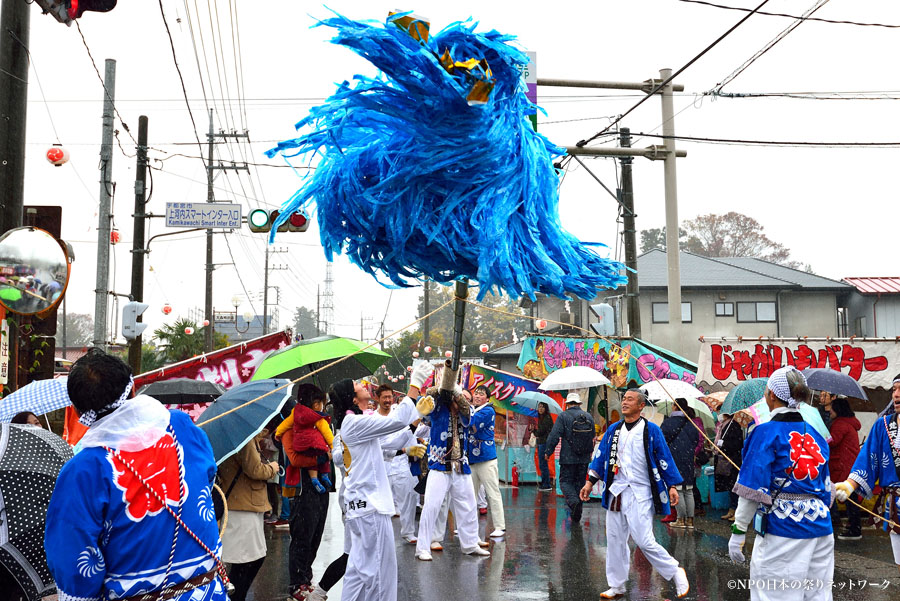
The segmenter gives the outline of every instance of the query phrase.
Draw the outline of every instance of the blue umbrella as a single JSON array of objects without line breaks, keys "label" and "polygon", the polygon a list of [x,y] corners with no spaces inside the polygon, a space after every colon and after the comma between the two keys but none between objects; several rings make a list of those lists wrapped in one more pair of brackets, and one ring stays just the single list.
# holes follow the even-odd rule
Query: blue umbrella
[{"label": "blue umbrella", "polygon": [[282,407],[291,396],[290,379],[264,379],[245,383],[232,388],[218,398],[199,416],[196,423],[207,435],[211,443],[216,463],[220,464],[241,449],[263,430],[270,420],[279,414]]},{"label": "blue umbrella", "polygon": [[820,391],[824,391],[836,395],[859,399],[868,400],[867,395],[857,381],[850,376],[839,371],[827,368],[811,368],[801,371],[806,378],[809,388]]},{"label": "blue umbrella", "polygon": [[768,378],[754,378],[741,383],[729,392],[719,410],[719,413],[733,414],[739,411],[750,407],[763,398],[766,388]]},{"label": "blue umbrella", "polygon": [[536,391],[526,391],[517,395],[510,400],[511,403],[531,410],[537,412],[539,403],[546,403],[551,414],[561,414],[562,410],[556,401],[547,395]]},{"label": "blue umbrella", "polygon": [[39,415],[43,415],[52,411],[68,406],[72,404],[67,391],[67,377],[40,380],[29,383],[11,394],[0,402],[0,422],[9,422],[16,414],[26,411]]}]

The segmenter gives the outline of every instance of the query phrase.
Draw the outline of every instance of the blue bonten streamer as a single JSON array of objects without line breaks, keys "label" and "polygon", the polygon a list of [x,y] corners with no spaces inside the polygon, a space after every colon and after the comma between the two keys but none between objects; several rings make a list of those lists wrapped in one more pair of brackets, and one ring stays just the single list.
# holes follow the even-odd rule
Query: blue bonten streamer
[{"label": "blue bonten streamer", "polygon": [[[337,30],[332,42],[352,49],[381,70],[377,79],[356,75],[352,84],[345,81],[323,105],[314,108],[295,128],[310,128],[303,136],[280,143],[267,153],[268,158],[320,154],[320,163],[282,208],[281,221],[294,211],[316,207],[322,244],[328,261],[341,252],[376,279],[382,273],[398,286],[415,286],[424,276],[445,284],[460,278],[474,278],[479,284],[478,299],[496,288],[514,297],[543,293],[565,298],[569,293],[592,300],[600,288],[613,288],[626,282],[623,264],[601,257],[562,228],[558,213],[558,174],[552,160],[565,152],[533,130],[525,115],[535,107],[525,96],[519,70],[528,63],[524,53],[508,44],[514,37],[493,31],[478,33],[474,22],[454,22],[423,45],[390,21],[385,25],[352,20],[338,16],[317,23]],[[471,107],[466,100],[468,89],[462,75],[450,75],[436,59],[449,47],[453,60],[486,59],[496,82],[488,103]]]}]

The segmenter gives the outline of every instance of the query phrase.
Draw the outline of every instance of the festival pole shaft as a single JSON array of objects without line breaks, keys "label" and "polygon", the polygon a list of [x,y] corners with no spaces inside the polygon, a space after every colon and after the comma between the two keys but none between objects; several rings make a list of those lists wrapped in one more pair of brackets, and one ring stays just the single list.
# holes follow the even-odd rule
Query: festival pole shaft
[{"label": "festival pole shaft", "polygon": [[451,362],[451,370],[455,372],[459,369],[460,360],[462,352],[462,343],[465,318],[465,310],[468,291],[468,280],[464,279],[456,282],[455,293],[456,300],[454,310],[454,321],[453,344]]}]

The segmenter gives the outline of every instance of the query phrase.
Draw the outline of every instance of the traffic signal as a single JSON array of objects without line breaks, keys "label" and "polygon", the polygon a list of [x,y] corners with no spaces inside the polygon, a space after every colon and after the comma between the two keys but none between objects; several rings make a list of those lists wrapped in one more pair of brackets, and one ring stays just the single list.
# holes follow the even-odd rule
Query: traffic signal
[{"label": "traffic signal", "polygon": [[85,11],[103,12],[107,12],[116,7],[117,0],[35,0],[45,14],[50,14],[58,21],[70,26],[73,20],[81,17]]},{"label": "traffic signal", "polygon": [[149,306],[148,304],[134,301],[124,304],[122,319],[122,332],[124,337],[130,341],[136,339],[147,328],[147,324],[138,322],[138,318]]},{"label": "traffic signal", "polygon": [[[250,231],[258,233],[270,231],[273,225],[280,215],[280,211],[276,210],[269,211],[262,209],[254,209],[248,215],[247,220]],[[303,211],[298,211],[291,214],[288,219],[281,223],[277,229],[278,232],[302,232],[307,230],[309,226],[309,218]]]}]

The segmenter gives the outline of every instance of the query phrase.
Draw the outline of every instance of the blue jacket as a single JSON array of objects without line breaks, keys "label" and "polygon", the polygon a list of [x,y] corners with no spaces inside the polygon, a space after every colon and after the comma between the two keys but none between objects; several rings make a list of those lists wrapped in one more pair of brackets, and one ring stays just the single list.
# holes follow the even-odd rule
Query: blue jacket
[{"label": "blue jacket", "polygon": [[468,431],[469,463],[474,464],[497,459],[495,443],[495,427],[496,411],[489,402],[477,409],[473,408]]},{"label": "blue jacket", "polygon": [[[671,514],[668,491],[669,487],[681,484],[683,480],[675,464],[660,428],[642,417],[645,422],[644,446],[648,469],[648,477],[653,489],[653,498],[655,513],[661,515]],[[599,479],[602,506],[608,510],[611,496],[608,490],[614,480],[613,463],[609,456],[615,431],[624,426],[624,421],[620,420],[609,427],[594,453],[589,469]]]},{"label": "blue jacket", "polygon": [[[430,438],[428,450],[428,464],[429,470],[444,471],[449,471],[449,451],[448,446],[450,439],[451,411],[449,405],[439,403],[430,416],[431,426]],[[459,413],[458,427],[461,455],[462,473],[470,474],[468,451],[468,438],[465,431],[470,425],[470,418]]]},{"label": "blue jacket", "polygon": [[833,489],[828,470],[829,448],[827,442],[817,430],[803,421],[799,411],[788,410],[774,414],[770,421],[760,424],[751,432],[744,445],[742,465],[733,492],[760,505],[756,527],[759,531],[762,512],[768,510],[766,533],[793,539],[817,538],[833,533],[830,510],[833,499]]},{"label": "blue jacket", "polygon": [[[128,597],[159,588],[165,576],[175,529],[175,520],[155,499],[150,498],[135,477],[102,447],[91,447],[82,450],[64,466],[57,480],[47,514],[45,547],[48,565],[55,579],[61,598],[85,601]],[[221,547],[211,493],[216,467],[208,438],[183,412],[170,411],[170,424],[180,450],[184,479],[183,521],[213,551],[220,555]],[[174,446],[172,436],[165,436],[154,447],[133,453],[122,453],[165,497],[170,507],[176,510],[179,475],[172,452]],[[177,584],[214,569],[214,560],[183,530],[179,530],[168,584]],[[176,597],[176,601],[228,601],[224,590],[217,578],[209,584]]]},{"label": "blue jacket", "polygon": [[[900,475],[896,469],[887,429],[890,424],[890,420],[896,420],[896,414],[890,414],[875,421],[858,455],[848,478],[859,484],[859,491],[866,497],[871,496],[873,488],[877,485],[884,487],[900,486]],[[889,517],[890,507],[885,507],[885,517]],[[900,498],[894,498],[900,511]],[[884,528],[889,530],[889,525],[885,522]]]}]

